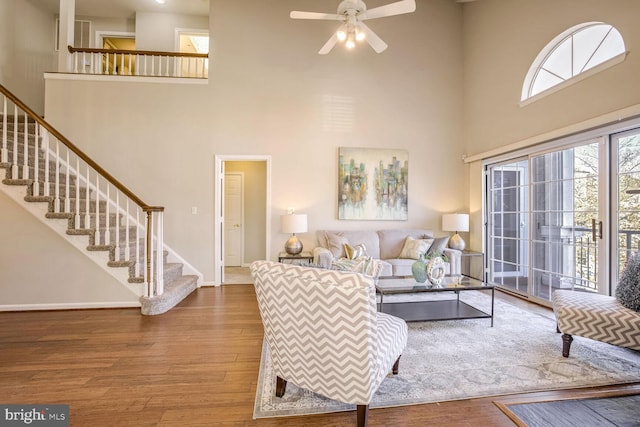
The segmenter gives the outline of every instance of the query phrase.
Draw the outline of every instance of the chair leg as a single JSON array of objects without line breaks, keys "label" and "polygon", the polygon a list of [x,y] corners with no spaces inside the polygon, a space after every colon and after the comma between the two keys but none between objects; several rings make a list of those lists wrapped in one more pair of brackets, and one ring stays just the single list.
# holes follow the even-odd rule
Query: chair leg
[{"label": "chair leg", "polygon": [[399,364],[401,356],[399,356],[395,362],[393,366],[392,371],[393,375],[397,375],[398,373],[399,368]]},{"label": "chair leg", "polygon": [[360,427],[365,427],[367,426],[368,418],[368,405],[357,405],[357,426]]},{"label": "chair leg", "polygon": [[573,340],[572,336],[569,334],[564,333],[562,336],[563,344],[563,348],[562,353],[563,357],[569,357],[570,347]]},{"label": "chair leg", "polygon": [[282,397],[285,393],[287,382],[287,381],[278,376],[277,375],[276,388],[275,395],[278,397]]}]

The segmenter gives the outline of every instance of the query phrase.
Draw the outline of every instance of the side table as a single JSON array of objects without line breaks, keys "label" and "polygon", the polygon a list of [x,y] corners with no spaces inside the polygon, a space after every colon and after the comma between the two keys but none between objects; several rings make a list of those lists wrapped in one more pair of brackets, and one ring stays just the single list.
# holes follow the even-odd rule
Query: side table
[{"label": "side table", "polygon": [[285,263],[297,264],[308,263],[313,263],[313,253],[306,251],[302,251],[300,254],[294,255],[289,254],[285,252],[280,252],[278,256],[278,262]]},{"label": "side table", "polygon": [[484,254],[480,252],[468,250],[463,250],[461,256],[461,271],[462,275],[466,276],[482,281],[484,280]]}]

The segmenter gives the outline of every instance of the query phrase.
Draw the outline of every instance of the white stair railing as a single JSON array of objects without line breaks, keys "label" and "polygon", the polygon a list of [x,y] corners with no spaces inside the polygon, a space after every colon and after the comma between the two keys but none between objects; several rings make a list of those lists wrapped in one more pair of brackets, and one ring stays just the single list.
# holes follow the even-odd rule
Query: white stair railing
[{"label": "white stair railing", "polygon": [[79,74],[91,74],[121,76],[179,77],[184,78],[208,78],[208,54],[172,52],[82,48],[67,47],[72,56],[72,66],[69,72]]},{"label": "white stair railing", "polygon": [[[145,296],[150,297],[161,295],[164,290],[163,275],[164,244],[163,239],[163,207],[148,205],[74,145],[52,126],[36,114],[4,87],[0,84],[0,96],[2,96],[0,158],[2,168],[8,169],[14,184],[22,184],[30,187],[32,196],[41,197],[33,201],[51,202],[51,212],[55,218],[69,218],[70,234],[86,234],[94,250],[113,250],[114,266],[130,267],[130,282],[145,281]],[[139,223],[142,216],[144,223]]]}]

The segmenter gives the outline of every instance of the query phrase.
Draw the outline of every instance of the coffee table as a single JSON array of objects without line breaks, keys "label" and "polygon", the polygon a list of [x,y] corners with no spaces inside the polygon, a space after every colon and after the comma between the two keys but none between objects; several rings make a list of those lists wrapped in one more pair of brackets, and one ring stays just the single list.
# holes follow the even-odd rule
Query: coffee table
[{"label": "coffee table", "polygon": [[[495,286],[472,278],[464,277],[445,277],[441,284],[437,286],[426,283],[418,283],[412,278],[381,278],[376,281],[376,290],[380,297],[378,308],[379,311],[397,316],[407,321],[428,321],[482,318],[491,318],[491,327],[493,327]],[[490,312],[483,311],[461,300],[461,295],[466,291],[491,291],[491,308]],[[453,298],[405,302],[384,302],[384,296],[402,294],[416,294],[419,293],[450,293]]]}]

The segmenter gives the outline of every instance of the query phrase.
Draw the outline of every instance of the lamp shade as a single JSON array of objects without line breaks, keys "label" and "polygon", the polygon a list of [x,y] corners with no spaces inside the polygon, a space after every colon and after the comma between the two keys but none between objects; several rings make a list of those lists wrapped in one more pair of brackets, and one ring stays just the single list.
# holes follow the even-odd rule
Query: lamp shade
[{"label": "lamp shade", "polygon": [[446,214],[442,216],[442,231],[469,232],[469,214]]},{"label": "lamp shade", "polygon": [[307,214],[288,214],[280,216],[280,228],[283,233],[302,233],[307,231]]}]

